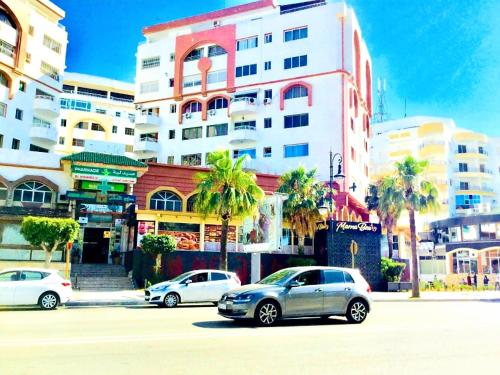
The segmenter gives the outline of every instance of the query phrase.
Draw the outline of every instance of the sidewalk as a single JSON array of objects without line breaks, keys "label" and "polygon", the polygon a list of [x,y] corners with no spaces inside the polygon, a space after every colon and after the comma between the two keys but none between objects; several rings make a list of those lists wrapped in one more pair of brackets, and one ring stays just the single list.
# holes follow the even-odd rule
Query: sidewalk
[{"label": "sidewalk", "polygon": [[80,291],[74,290],[71,299],[65,306],[72,307],[95,306],[129,306],[146,305],[144,298],[144,291],[142,290],[105,291]]},{"label": "sidewalk", "polygon": [[500,291],[482,291],[460,292],[444,292],[422,291],[420,293],[421,298],[417,299],[411,298],[411,291],[406,292],[375,292],[371,293],[373,301],[378,302],[438,302],[467,301],[500,302]]}]

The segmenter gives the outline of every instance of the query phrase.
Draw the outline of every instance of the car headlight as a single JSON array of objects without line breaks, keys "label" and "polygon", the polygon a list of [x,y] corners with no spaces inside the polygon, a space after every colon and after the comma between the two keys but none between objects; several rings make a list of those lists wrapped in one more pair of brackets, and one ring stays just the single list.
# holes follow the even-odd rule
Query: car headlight
[{"label": "car headlight", "polygon": [[253,295],[243,295],[245,294],[237,296],[233,299],[234,303],[248,303],[252,301],[253,297]]}]

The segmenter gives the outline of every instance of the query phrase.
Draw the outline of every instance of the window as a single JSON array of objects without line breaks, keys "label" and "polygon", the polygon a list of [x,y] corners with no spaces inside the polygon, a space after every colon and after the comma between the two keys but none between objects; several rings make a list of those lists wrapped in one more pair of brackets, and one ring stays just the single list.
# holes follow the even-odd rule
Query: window
[{"label": "window", "polygon": [[202,56],[203,58],[203,48],[199,48],[191,51],[186,57],[184,61],[186,62],[191,61],[193,61],[201,59]]},{"label": "window", "polygon": [[198,273],[191,276],[190,277],[189,279],[191,279],[193,284],[194,283],[207,282],[208,280],[208,272],[201,272],[203,273]]},{"label": "window", "polygon": [[356,160],[356,156],[355,151],[353,147],[351,147],[351,158],[354,162]]},{"label": "window", "polygon": [[297,127],[308,126],[309,124],[309,120],[308,113],[303,114],[291,115],[284,116],[284,128],[293,128]]},{"label": "window", "polygon": [[284,98],[285,100],[297,98],[304,97],[308,96],[308,89],[305,87],[300,85],[296,85],[289,88],[285,93]]},{"label": "window", "polygon": [[123,94],[123,93],[110,92],[110,99],[116,101],[129,103],[133,103],[135,98],[134,95]]},{"label": "window", "polygon": [[321,270],[313,270],[311,271],[307,271],[300,274],[293,279],[293,281],[297,281],[302,285],[300,286],[319,285],[321,282]]},{"label": "window", "polygon": [[80,122],[74,127],[77,129],[86,129],[84,130],[88,129],[88,123],[86,122]]},{"label": "window", "polygon": [[7,76],[2,72],[0,70],[0,85],[4,86],[5,87],[9,87]]},{"label": "window", "polygon": [[459,172],[467,172],[468,170],[468,164],[466,163],[459,163]]},{"label": "window", "polygon": [[92,97],[107,98],[108,96],[108,92],[104,90],[101,90],[84,87],[79,86],[77,89],[77,93],[83,95],[89,96]]},{"label": "window", "polygon": [[159,82],[157,81],[150,81],[148,82],[144,82],[140,84],[140,92],[141,94],[157,92],[159,91]]},{"label": "window", "polygon": [[255,64],[249,64],[251,65],[247,65],[236,67],[236,77],[239,77],[253,75],[257,74],[257,65]]},{"label": "window", "polygon": [[150,202],[150,209],[154,210],[175,211],[182,211],[182,202],[179,196],[172,192],[168,191],[159,191],[152,195]]},{"label": "window", "polygon": [[323,271],[324,277],[324,284],[331,284],[344,283],[345,281],[343,272],[339,270],[325,270]]},{"label": "window", "polygon": [[266,61],[264,64],[264,70],[270,70],[271,68],[271,61]]},{"label": "window", "polygon": [[250,149],[245,149],[233,150],[233,158],[237,158],[242,156],[245,155],[249,155],[251,159],[256,159],[256,149],[254,148]]},{"label": "window", "polygon": [[174,87],[174,82],[175,82],[174,78],[170,78],[169,81],[169,87]]},{"label": "window", "polygon": [[284,69],[290,69],[300,67],[307,66],[307,55],[300,55],[302,56],[297,56],[284,59]]},{"label": "window", "polygon": [[0,136],[0,148],[2,148],[3,147],[3,143],[4,137],[1,133]]},{"label": "window", "polygon": [[236,50],[239,51],[254,48],[258,47],[258,37],[256,36],[254,37],[247,38],[245,39],[241,39],[237,41]]},{"label": "window", "polygon": [[148,69],[160,66],[160,56],[155,56],[157,57],[153,57],[142,59],[142,69]]},{"label": "window", "polygon": [[59,145],[64,145],[65,141],[65,137],[59,137],[59,140],[58,141]]},{"label": "window", "polygon": [[104,109],[102,109],[96,108],[96,113],[101,114],[106,114],[106,110]]},{"label": "window", "polygon": [[264,42],[265,44],[273,42],[272,41],[272,33],[268,33],[264,35]]},{"label": "window", "polygon": [[182,130],[182,140],[188,140],[202,138],[202,128],[201,126],[199,127],[187,128]]},{"label": "window", "polygon": [[217,45],[213,45],[215,46],[209,46],[208,49],[208,57],[212,57],[222,55],[227,54],[226,50],[223,48]]},{"label": "window", "polygon": [[224,136],[228,134],[228,125],[229,124],[225,123],[224,124],[208,125],[206,129],[206,136],[209,137]]},{"label": "window", "polygon": [[20,276],[20,280],[23,281],[37,280],[41,280],[45,278],[48,274],[49,273],[45,273],[33,271],[22,271]]},{"label": "window", "polygon": [[200,102],[195,101],[191,101],[191,102],[186,103],[183,108],[183,114],[186,113],[190,113],[201,112],[202,108],[202,106]]},{"label": "window", "polygon": [[13,58],[15,54],[15,46],[5,41],[0,39],[0,53],[2,53],[8,56],[9,57]]},{"label": "window", "polygon": [[285,145],[284,148],[284,157],[286,158],[297,157],[308,156],[308,145],[309,144],[305,143],[303,144],[289,145]]},{"label": "window", "polygon": [[273,95],[272,93],[272,89],[268,89],[264,90],[264,99],[268,99],[271,100]]},{"label": "window", "polygon": [[465,153],[467,152],[466,145],[458,145],[458,153]]},{"label": "window", "polygon": [[481,154],[486,154],[484,148],[485,147],[479,146],[478,149],[478,153]]},{"label": "window", "polygon": [[36,145],[30,144],[29,151],[37,152],[48,153],[49,151],[48,149],[40,147]]},{"label": "window", "polygon": [[140,134],[139,139],[140,141],[153,142],[157,142],[158,140],[158,133],[142,133],[144,134]]},{"label": "window", "polygon": [[183,87],[185,88],[199,86],[201,85],[201,74],[194,74],[196,75],[185,76],[183,82]]},{"label": "window", "polygon": [[219,70],[221,71],[217,71],[209,72],[207,76],[207,83],[209,84],[221,82],[225,82],[226,81],[227,71],[225,70]]},{"label": "window", "polygon": [[44,74],[57,81],[59,81],[59,73],[58,69],[43,61],[41,63],[40,71]]},{"label": "window", "polygon": [[82,139],[79,139],[73,138],[72,143],[73,146],[82,147],[84,147],[85,143],[86,142]]},{"label": "window", "polygon": [[174,62],[175,60],[175,53],[171,52],[169,58],[170,58],[170,62]]},{"label": "window", "polygon": [[245,121],[243,122],[238,122],[234,123],[234,130],[239,130],[246,129],[255,130],[256,128],[256,121]]},{"label": "window", "polygon": [[173,114],[177,112],[177,105],[175,104],[170,104],[169,109],[170,113]]},{"label": "window", "polygon": [[6,117],[7,107],[8,106],[4,103],[0,102],[0,117]]},{"label": "window", "polygon": [[460,190],[469,190],[469,182],[463,182],[461,181],[459,186]]},{"label": "window", "polygon": [[456,195],[456,208],[470,208],[481,203],[481,197],[478,195]]},{"label": "window", "polygon": [[35,181],[30,181],[22,184],[17,187],[14,191],[14,196],[13,200],[16,202],[27,202],[46,203],[50,203],[52,198],[52,191],[45,185]]},{"label": "window", "polygon": [[91,126],[91,130],[94,131],[99,131],[103,132],[105,131],[103,127],[99,124],[95,123],[92,123]]},{"label": "window", "polygon": [[271,128],[272,126],[272,118],[265,118],[264,121],[264,128]]},{"label": "window", "polygon": [[121,117],[121,112],[117,112],[119,111],[115,112],[115,117]]},{"label": "window", "polygon": [[272,155],[272,148],[270,147],[264,147],[263,150],[263,157],[271,157]]},{"label": "window", "polygon": [[31,62],[31,53],[26,52],[25,61],[28,64],[32,63]]},{"label": "window", "polygon": [[175,130],[169,130],[169,139],[175,139]]},{"label": "window", "polygon": [[62,98],[60,100],[61,109],[65,109],[82,111],[89,112],[91,111],[91,102],[79,100]]},{"label": "window", "polygon": [[28,32],[30,36],[34,36],[34,26],[30,25],[28,31]]},{"label": "window", "polygon": [[295,40],[307,38],[308,36],[308,27],[306,26],[290,30],[286,30],[284,33],[284,42],[287,42]]},{"label": "window", "polygon": [[172,165],[174,164],[174,157],[175,156],[171,155],[167,157],[167,164]]},{"label": "window", "polygon": [[125,152],[133,152],[134,150],[134,146],[132,145],[125,145]]},{"label": "window", "polygon": [[20,140],[18,139],[13,138],[12,141],[11,148],[14,149],[18,150],[20,147]]},{"label": "window", "polygon": [[201,153],[195,153],[197,154],[192,154],[182,155],[181,158],[181,164],[184,165],[193,166],[197,166],[201,165],[202,155]]},{"label": "window", "polygon": [[133,136],[134,134],[134,129],[132,128],[125,128],[125,135],[129,135]]},{"label": "window", "polygon": [[7,271],[9,272],[4,272],[0,274],[0,282],[4,282],[9,281],[7,282],[14,281],[19,281],[19,276],[18,271]]},{"label": "window", "polygon": [[23,111],[20,109],[16,109],[15,118],[15,119],[20,120],[22,121],[23,117]]},{"label": "window", "polygon": [[355,283],[353,277],[349,273],[344,271],[343,274],[344,274],[344,278],[346,283]]},{"label": "window", "polygon": [[44,35],[43,44],[46,47],[55,52],[59,54],[61,53],[61,43],[58,42],[47,35]]},{"label": "window", "polygon": [[211,272],[211,281],[216,281],[227,280],[227,275],[223,273],[217,272]]},{"label": "window", "polygon": [[24,92],[26,91],[26,82],[24,81],[19,81],[19,91]]},{"label": "window", "polygon": [[208,103],[208,109],[210,110],[214,109],[213,110],[219,109],[226,108],[228,107],[228,103],[227,99],[223,98],[215,98]]}]

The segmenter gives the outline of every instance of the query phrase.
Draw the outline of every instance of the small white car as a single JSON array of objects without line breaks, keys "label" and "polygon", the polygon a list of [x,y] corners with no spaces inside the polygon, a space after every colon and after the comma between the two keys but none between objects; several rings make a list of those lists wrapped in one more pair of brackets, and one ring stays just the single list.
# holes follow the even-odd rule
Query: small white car
[{"label": "small white car", "polygon": [[216,270],[197,270],[184,273],[168,281],[153,285],[145,290],[145,301],[157,305],[171,308],[176,306],[180,303],[186,303],[209,302],[216,304],[224,293],[232,289],[241,285],[241,281],[235,273]]},{"label": "small white car", "polygon": [[51,269],[27,268],[13,268],[0,271],[0,305],[12,306],[13,305],[39,305],[41,309],[48,310],[55,309],[59,305],[70,301],[72,290],[71,282],[61,277],[56,270]]}]

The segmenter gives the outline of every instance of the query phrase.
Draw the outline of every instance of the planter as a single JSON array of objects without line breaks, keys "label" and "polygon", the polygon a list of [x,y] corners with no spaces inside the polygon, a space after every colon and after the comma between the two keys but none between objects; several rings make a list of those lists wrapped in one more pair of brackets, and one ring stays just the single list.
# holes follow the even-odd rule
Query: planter
[{"label": "planter", "polygon": [[405,291],[411,290],[412,286],[412,283],[410,282],[387,282],[387,291],[389,292],[400,291],[407,290]]}]

